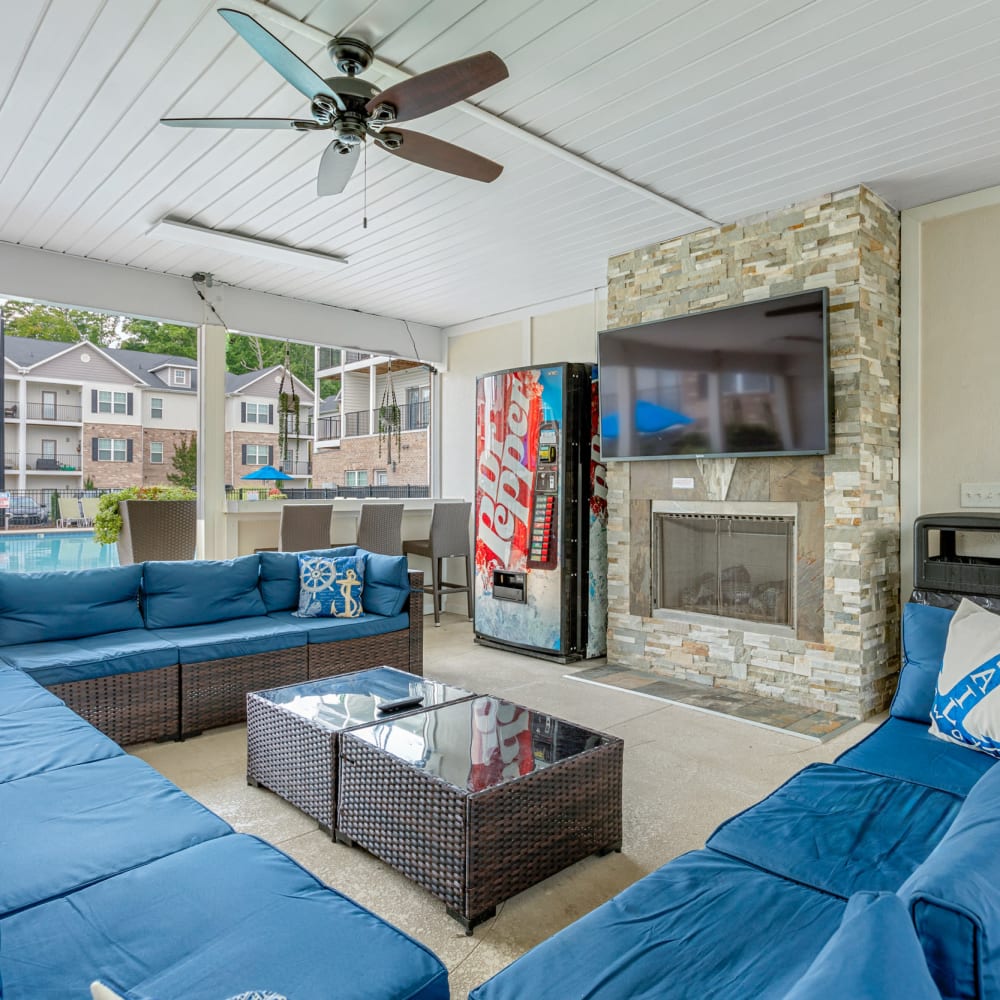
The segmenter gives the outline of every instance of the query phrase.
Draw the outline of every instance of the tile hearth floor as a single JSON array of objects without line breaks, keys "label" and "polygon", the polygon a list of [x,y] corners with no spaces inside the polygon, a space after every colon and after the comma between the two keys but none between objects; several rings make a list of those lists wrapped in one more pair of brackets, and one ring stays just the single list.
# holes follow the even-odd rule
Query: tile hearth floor
[{"label": "tile hearth floor", "polygon": [[710,713],[732,717],[756,725],[780,730],[821,741],[825,741],[855,725],[857,720],[846,716],[694,682],[657,675],[652,673],[614,665],[600,664],[567,674],[569,679],[626,690],[644,696]]},{"label": "tile hearth floor", "polygon": [[566,678],[568,667],[474,644],[471,623],[455,614],[444,614],[441,628],[426,627],[424,666],[426,676],[503,697],[620,737],[625,741],[623,805],[624,837],[623,853],[587,858],[503,903],[496,917],[480,925],[469,938],[433,896],[363,851],[332,842],[311,819],[266,790],[246,785],[246,726],[223,727],[182,743],[149,744],[128,748],[242,832],[257,835],[284,851],[329,885],[367,907],[431,948],[448,967],[453,1000],[465,1000],[469,990],[541,941],[681,853],[701,847],[719,823],[762,798],[809,762],[830,761],[872,731],[882,717],[864,721],[820,744],[791,733],[749,725],[724,716],[695,711],[618,687],[581,683]]}]

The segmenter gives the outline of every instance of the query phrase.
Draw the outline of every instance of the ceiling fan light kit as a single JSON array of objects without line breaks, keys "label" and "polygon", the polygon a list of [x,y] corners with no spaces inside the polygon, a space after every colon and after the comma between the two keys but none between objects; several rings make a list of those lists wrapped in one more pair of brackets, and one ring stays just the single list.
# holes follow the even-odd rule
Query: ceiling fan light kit
[{"label": "ceiling fan light kit", "polygon": [[327,44],[327,53],[342,75],[324,79],[247,13],[224,8],[217,11],[244,40],[287,81],[309,99],[312,119],[195,118],[191,119],[164,118],[161,123],[175,127],[312,131],[332,131],[334,137],[321,158],[317,178],[317,193],[322,196],[340,194],[352,176],[361,148],[369,138],[384,151],[411,162],[486,183],[497,179],[504,167],[467,149],[424,134],[387,126],[418,118],[460,102],[508,77],[508,71],[502,60],[492,52],[483,52],[442,66],[397,83],[382,91],[359,76],[371,66],[375,51],[363,41],[349,37],[335,37]]}]

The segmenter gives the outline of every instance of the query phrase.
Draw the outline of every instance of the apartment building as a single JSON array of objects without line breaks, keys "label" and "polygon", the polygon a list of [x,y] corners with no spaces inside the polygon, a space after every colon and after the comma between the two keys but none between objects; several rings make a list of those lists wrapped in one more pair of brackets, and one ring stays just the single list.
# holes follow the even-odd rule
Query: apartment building
[{"label": "apartment building", "polygon": [[[80,488],[88,479],[98,488],[167,484],[177,446],[195,435],[198,416],[196,363],[188,358],[100,347],[85,341],[70,344],[7,336],[4,363],[5,480],[7,489],[44,490]],[[278,453],[282,367],[278,366],[241,375],[226,375],[226,483],[237,484],[243,475],[265,464],[283,465],[288,473],[307,486],[311,470],[313,390],[286,372],[284,392],[295,391],[300,400],[297,435],[294,418],[289,418],[285,456]]]},{"label": "apartment building", "polygon": [[[431,393],[430,371],[424,364],[386,356],[347,350],[316,348],[317,395],[319,380],[338,379],[341,387],[338,395],[324,400],[319,404],[314,449],[314,486],[426,486],[429,481],[429,461],[428,457]],[[382,404],[390,383],[395,395],[398,418],[398,433],[387,433],[392,414]]]}]

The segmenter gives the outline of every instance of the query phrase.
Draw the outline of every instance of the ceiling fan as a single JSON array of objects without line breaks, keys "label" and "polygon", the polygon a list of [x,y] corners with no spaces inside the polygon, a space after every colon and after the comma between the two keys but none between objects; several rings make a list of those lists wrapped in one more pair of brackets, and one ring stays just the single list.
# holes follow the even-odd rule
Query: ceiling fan
[{"label": "ceiling fan", "polygon": [[500,57],[489,51],[455,61],[398,83],[383,91],[359,77],[371,64],[375,54],[370,46],[355,38],[335,37],[327,44],[328,53],[342,75],[324,79],[248,14],[228,8],[217,11],[275,70],[310,100],[312,120],[257,118],[162,118],[162,124],[178,127],[312,131],[332,131],[334,138],[324,152],[319,165],[317,189],[319,196],[341,194],[353,173],[361,148],[369,137],[381,148],[402,159],[478,181],[491,182],[501,174],[503,166],[466,149],[422,133],[397,128],[395,123],[414,119],[452,105],[507,78],[509,72]]}]

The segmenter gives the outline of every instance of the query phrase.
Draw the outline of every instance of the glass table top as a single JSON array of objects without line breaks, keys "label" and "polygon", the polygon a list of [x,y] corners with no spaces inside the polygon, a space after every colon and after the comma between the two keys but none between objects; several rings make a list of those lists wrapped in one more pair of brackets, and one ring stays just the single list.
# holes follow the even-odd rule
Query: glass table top
[{"label": "glass table top", "polygon": [[397,719],[386,719],[353,731],[351,735],[385,751],[413,766],[444,780],[455,787],[473,792],[500,785],[597,746],[612,742],[615,738],[494,697],[483,696],[460,703],[450,704]]},{"label": "glass table top", "polygon": [[388,717],[377,709],[382,703],[412,696],[421,696],[421,708],[469,697],[472,693],[461,688],[424,678],[390,667],[377,668],[256,692],[255,694],[324,728],[335,731],[366,724]]}]

